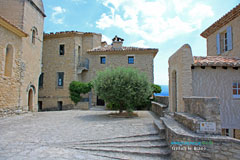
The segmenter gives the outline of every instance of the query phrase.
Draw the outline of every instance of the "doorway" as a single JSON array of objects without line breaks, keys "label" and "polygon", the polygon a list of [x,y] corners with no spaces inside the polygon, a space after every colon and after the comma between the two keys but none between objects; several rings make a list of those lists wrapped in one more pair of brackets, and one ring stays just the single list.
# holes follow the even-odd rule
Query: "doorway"
[{"label": "doorway", "polygon": [[28,111],[33,111],[33,89],[31,88],[28,93]]},{"label": "doorway", "polygon": [[105,104],[104,100],[100,99],[97,95],[97,106],[105,106]]},{"label": "doorway", "polygon": [[62,108],[63,102],[61,101],[56,102],[58,103],[58,110],[60,110],[61,112]]}]

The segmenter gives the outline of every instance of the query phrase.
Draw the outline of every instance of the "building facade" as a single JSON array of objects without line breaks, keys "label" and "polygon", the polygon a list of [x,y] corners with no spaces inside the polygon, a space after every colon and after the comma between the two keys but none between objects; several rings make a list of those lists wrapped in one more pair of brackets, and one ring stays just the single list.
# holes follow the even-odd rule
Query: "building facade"
[{"label": "building facade", "polygon": [[0,82],[1,80],[0,87],[0,108],[3,110],[9,109],[12,110],[38,111],[38,105],[37,101],[38,97],[38,82],[41,71],[43,31],[43,27],[45,14],[44,13],[43,4],[41,0],[0,0],[0,23],[1,35],[0,46],[1,50],[0,59]]},{"label": "building facade", "polygon": [[73,81],[89,82],[94,79],[97,73],[108,67],[113,67],[122,66],[135,68],[146,73],[150,82],[153,82],[153,60],[158,50],[156,49],[148,49],[132,47],[126,47],[122,46],[124,40],[116,36],[111,45],[107,45],[107,43],[101,41],[102,34],[78,32],[72,31],[74,32],[66,32],[52,33],[44,35],[43,56],[43,64],[41,84],[39,92],[39,102],[41,110],[57,110],[77,108],[83,108],[88,109],[89,106],[94,105],[103,105],[104,103],[92,92],[84,96],[83,101],[77,106],[75,106],[69,97],[69,84]]},{"label": "building facade", "polygon": [[238,89],[240,82],[240,73],[239,69],[240,65],[240,21],[240,4],[233,9],[204,31],[201,35],[202,36],[207,39],[207,57],[193,57],[190,45],[184,45],[175,53],[169,58],[169,106],[171,112],[185,112],[184,103],[183,98],[192,96],[199,97],[218,97],[220,101],[220,108],[221,126],[223,134],[233,137],[240,138],[239,134],[240,132],[240,124],[238,123],[240,120],[240,93]]}]

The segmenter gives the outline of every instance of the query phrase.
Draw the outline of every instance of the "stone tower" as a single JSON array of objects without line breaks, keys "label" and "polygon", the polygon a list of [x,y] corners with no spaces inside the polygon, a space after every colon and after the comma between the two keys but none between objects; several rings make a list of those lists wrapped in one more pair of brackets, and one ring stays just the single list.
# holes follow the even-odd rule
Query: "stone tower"
[{"label": "stone tower", "polygon": [[[21,38],[21,44],[19,50],[21,51],[18,53],[14,53],[15,57],[19,54],[18,59],[19,57],[19,64],[16,64],[16,67],[19,67],[19,84],[20,82],[19,89],[19,95],[18,99],[19,99],[18,105],[21,109],[26,110],[37,111],[38,95],[38,85],[39,77],[41,73],[42,55],[43,30],[44,18],[45,17],[44,11],[43,4],[42,0],[0,0],[0,15],[6,20],[20,30],[28,35],[25,37]],[[12,43],[10,41],[6,43]]]}]

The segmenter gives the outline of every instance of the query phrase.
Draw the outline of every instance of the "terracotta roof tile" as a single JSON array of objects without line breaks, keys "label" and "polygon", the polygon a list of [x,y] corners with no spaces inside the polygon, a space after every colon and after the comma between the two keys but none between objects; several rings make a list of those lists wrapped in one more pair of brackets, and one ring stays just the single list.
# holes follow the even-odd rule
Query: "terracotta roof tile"
[{"label": "terracotta roof tile", "polygon": [[216,31],[218,30],[225,25],[237,17],[240,16],[240,4],[238,4],[238,5],[222,17],[217,21],[214,23],[204,31],[201,34],[202,37],[206,38],[212,34]]},{"label": "terracotta roof tile", "polygon": [[205,56],[207,57],[194,56],[193,59],[193,66],[218,66],[235,67],[240,67],[240,58],[234,57],[218,56]]},{"label": "terracotta roof tile", "polygon": [[153,50],[158,51],[158,49],[154,48],[144,48],[132,47],[128,47],[124,46],[120,48],[113,48],[112,45],[106,45],[103,47],[97,47],[87,51],[90,52],[106,52],[121,51],[140,51]]}]

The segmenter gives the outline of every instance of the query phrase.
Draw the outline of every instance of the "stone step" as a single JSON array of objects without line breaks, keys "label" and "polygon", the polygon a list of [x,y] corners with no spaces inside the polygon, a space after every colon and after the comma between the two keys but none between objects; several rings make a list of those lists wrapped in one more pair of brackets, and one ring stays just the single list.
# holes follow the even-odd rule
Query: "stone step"
[{"label": "stone step", "polygon": [[138,141],[140,142],[136,142],[120,143],[113,143],[97,144],[80,144],[80,146],[89,146],[106,147],[116,147],[116,148],[125,146],[126,147],[135,148],[133,147],[148,148],[154,148],[159,147],[159,148],[163,147],[167,147],[169,145],[165,142],[167,141],[143,141],[145,142]]},{"label": "stone step", "polygon": [[160,148],[162,149],[156,148],[147,150],[144,148],[137,148],[131,149],[127,147],[121,148],[107,148],[89,147],[76,147],[73,149],[76,149],[80,151],[84,151],[88,153],[88,154],[97,155],[101,156],[112,157],[116,159],[132,159],[130,160],[137,159],[150,159],[148,160],[155,159],[164,159],[162,158],[168,159],[170,156],[171,151],[167,148]]},{"label": "stone step", "polygon": [[157,129],[160,134],[165,134],[165,126],[163,124],[162,120],[158,119],[160,120],[154,120],[154,125],[156,129]]},{"label": "stone step", "polygon": [[96,140],[94,140],[82,142],[70,143],[73,144],[79,145],[86,144],[107,144],[112,143],[110,144],[119,143],[133,143],[137,142],[154,141],[161,141],[165,140],[165,135],[161,134],[157,135],[148,136],[132,137],[116,138],[112,139]]},{"label": "stone step", "polygon": [[200,133],[200,124],[201,122],[205,122],[206,121],[202,118],[198,116],[187,113],[181,112],[175,112],[174,115],[174,119],[185,126],[186,127],[191,130],[197,133]]},{"label": "stone step", "polygon": [[[127,153],[111,152],[103,152],[94,151],[90,152],[87,152],[89,154],[99,157],[99,159],[105,158],[103,159],[107,160],[109,159],[116,160],[169,160],[171,159],[169,155],[167,156],[155,156],[147,155],[131,154]],[[86,153],[86,151],[79,151],[85,153]]]}]

